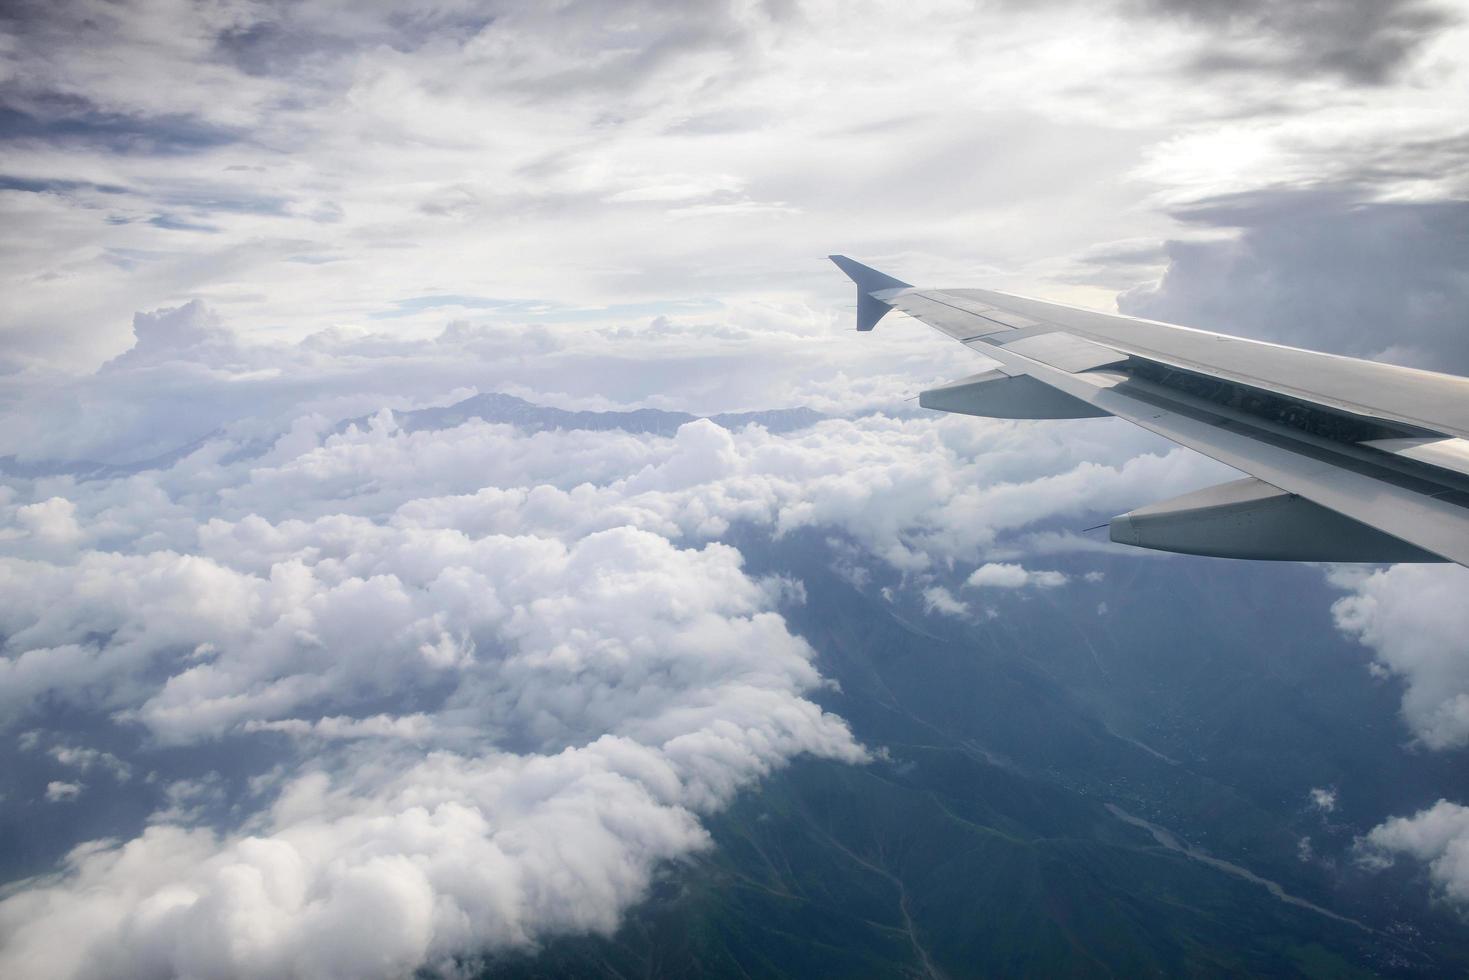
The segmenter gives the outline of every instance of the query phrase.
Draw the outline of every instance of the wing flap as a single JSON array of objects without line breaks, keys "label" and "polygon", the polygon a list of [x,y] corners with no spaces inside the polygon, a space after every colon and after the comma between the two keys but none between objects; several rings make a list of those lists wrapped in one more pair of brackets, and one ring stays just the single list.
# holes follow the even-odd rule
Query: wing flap
[{"label": "wing flap", "polygon": [[1002,369],[980,373],[943,386],[920,392],[919,406],[934,410],[994,418],[1019,419],[1067,419],[1105,416],[1104,412],[1025,374],[1008,372]]}]

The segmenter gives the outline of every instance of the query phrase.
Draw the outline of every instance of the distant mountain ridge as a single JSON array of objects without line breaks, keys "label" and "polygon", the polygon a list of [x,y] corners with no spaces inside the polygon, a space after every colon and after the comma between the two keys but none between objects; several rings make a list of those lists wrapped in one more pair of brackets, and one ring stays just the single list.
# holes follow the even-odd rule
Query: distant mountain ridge
[{"label": "distant mountain ridge", "polygon": [[[729,430],[757,423],[772,432],[785,433],[808,427],[830,417],[807,407],[719,414],[708,416],[658,409],[640,409],[616,411],[576,411],[540,405],[506,393],[484,393],[467,398],[451,405],[393,412],[395,423],[406,432],[449,429],[472,420],[511,425],[528,432],[556,430],[613,430],[671,436],[684,424],[704,417]],[[0,457],[0,475],[24,479],[63,475],[85,480],[114,478],[157,469],[166,469],[224,432],[218,428],[181,447],[147,459],[128,463],[109,463],[92,460],[43,459],[23,461],[13,456]],[[221,459],[226,463],[260,455],[269,449],[271,441],[259,440]],[[367,428],[372,416],[362,416],[338,422],[333,431],[340,434],[352,427]]]},{"label": "distant mountain ridge", "polygon": [[[452,428],[474,419],[495,423],[510,424],[525,431],[568,430],[615,430],[671,436],[684,424],[705,417],[728,430],[756,423],[773,432],[789,432],[810,426],[829,416],[806,407],[698,416],[690,413],[649,408],[617,411],[577,411],[539,405],[513,395],[501,393],[484,393],[450,405],[395,412],[394,418],[399,427],[408,432]],[[350,426],[366,427],[370,417],[364,416],[339,423],[338,432]]]}]

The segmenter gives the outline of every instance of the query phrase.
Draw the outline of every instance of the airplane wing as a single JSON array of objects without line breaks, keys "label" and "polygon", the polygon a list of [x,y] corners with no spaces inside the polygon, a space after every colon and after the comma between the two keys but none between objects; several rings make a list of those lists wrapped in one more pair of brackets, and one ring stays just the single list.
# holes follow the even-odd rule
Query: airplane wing
[{"label": "airplane wing", "polygon": [[891,309],[907,312],[1000,366],[922,393],[919,404],[932,409],[987,417],[1041,419],[1118,416],[1252,475],[1133,511],[1110,521],[1111,540],[1145,548],[1210,556],[1275,560],[1351,562],[1453,561],[1469,567],[1469,378],[1332,355],[985,290],[917,288],[842,256],[830,257],[858,286],[858,330],[868,331]]}]

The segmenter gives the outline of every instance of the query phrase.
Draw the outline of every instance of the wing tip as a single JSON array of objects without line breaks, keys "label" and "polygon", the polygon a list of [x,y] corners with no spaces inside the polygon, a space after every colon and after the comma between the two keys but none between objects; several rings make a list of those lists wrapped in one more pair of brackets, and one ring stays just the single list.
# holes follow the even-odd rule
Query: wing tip
[{"label": "wing tip", "polygon": [[877,323],[891,308],[890,304],[871,296],[873,292],[889,289],[909,288],[910,284],[855,261],[844,255],[834,254],[827,257],[856,284],[858,292],[857,329],[860,333],[871,331]]}]

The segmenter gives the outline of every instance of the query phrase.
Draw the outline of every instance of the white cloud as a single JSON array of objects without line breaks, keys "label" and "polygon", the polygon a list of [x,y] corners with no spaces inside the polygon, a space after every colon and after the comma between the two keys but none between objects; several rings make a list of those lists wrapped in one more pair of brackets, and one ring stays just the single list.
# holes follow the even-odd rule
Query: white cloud
[{"label": "white cloud", "polygon": [[969,612],[969,606],[961,601],[955,598],[949,590],[941,586],[934,586],[923,590],[923,598],[925,609],[930,613],[935,612],[950,616],[964,616]]},{"label": "white cloud", "polygon": [[47,802],[68,802],[76,800],[82,793],[86,787],[81,782],[52,781],[47,784],[44,796]]},{"label": "white cloud", "polygon": [[[670,537],[714,534],[744,515],[770,525],[804,487],[849,465],[850,422],[793,449],[757,429],[736,437],[706,422],[687,425],[675,439],[572,432],[531,435],[475,422],[446,432],[404,433],[389,425],[340,436],[305,438],[297,426],[263,459],[221,464],[227,444],[151,474],[71,484],[71,492],[120,549],[0,560],[7,652],[0,716],[14,723],[51,698],[143,726],[157,742],[283,735],[301,743],[296,770],[233,835],[207,829],[211,811],[225,804],[220,783],[207,775],[173,781],[143,837],[78,849],[59,877],[21,890],[0,904],[0,971],[9,976],[175,973],[393,975],[418,964],[567,931],[607,931],[642,893],[657,863],[705,844],[698,816],[801,752],[858,763],[866,757],[843,724],[803,696],[822,683],[808,646],[789,631],[776,606],[800,597],[790,583],[749,578],[735,549],[716,543],[677,544]],[[61,765],[127,771],[114,754],[57,743],[49,751]],[[417,699],[432,709],[390,715],[363,710],[386,699]],[[81,784],[55,782],[48,799],[74,799]],[[436,489],[481,488],[487,479],[506,485],[435,497]],[[864,532],[873,540],[904,531],[896,524]],[[276,519],[238,511],[258,504]],[[943,451],[915,428],[916,444]]]},{"label": "white cloud", "polygon": [[1330,572],[1330,582],[1351,592],[1331,607],[1337,628],[1372,649],[1378,665],[1405,681],[1402,709],[1403,719],[1421,742],[1431,749],[1449,749],[1469,744],[1469,652],[1464,638],[1469,635],[1469,608],[1462,600],[1469,591],[1469,569],[1453,565],[1405,564],[1368,572],[1344,566]]},{"label": "white cloud", "polygon": [[77,542],[83,535],[76,519],[76,508],[72,502],[62,497],[55,496],[42,501],[17,507],[15,511],[16,522],[42,546],[68,546]]},{"label": "white cloud", "polygon": [[[210,832],[160,823],[126,845],[81,848],[69,858],[66,876],[0,902],[1,963],[9,977],[227,973],[238,976],[390,976],[464,951],[527,944],[557,931],[611,931],[621,910],[640,896],[656,863],[706,844],[695,814],[724,800],[750,773],[778,763],[805,722],[790,716],[760,726],[772,738],[749,741],[738,724],[687,732],[658,746],[608,734],[587,745],[544,756],[431,754],[396,772],[363,766],[377,782],[370,789],[314,772],[292,781],[249,833],[222,838]],[[833,750],[852,755],[844,733],[832,728]]]},{"label": "white cloud", "polygon": [[1068,577],[1063,573],[1051,570],[1028,570],[1019,564],[990,562],[983,565],[970,574],[965,583],[967,587],[982,588],[1019,589],[1029,587],[1044,589],[1057,588],[1067,583]]},{"label": "white cloud", "polygon": [[83,772],[87,772],[94,768],[106,769],[118,782],[126,782],[132,778],[132,767],[127,763],[112,753],[92,748],[61,744],[52,746],[48,751],[49,755],[62,765],[76,768]]},{"label": "white cloud", "polygon": [[1337,803],[1337,790],[1333,787],[1311,788],[1309,795],[1310,802],[1312,807],[1324,813],[1330,813],[1335,810]]},{"label": "white cloud", "polygon": [[[674,439],[589,432],[544,432],[524,437],[510,427],[471,422],[451,430],[403,433],[389,423],[301,444],[297,428],[263,458],[220,467],[228,443],[200,451],[168,470],[75,487],[91,525],[106,529],[118,550],[84,552],[69,565],[14,559],[0,562],[12,599],[0,619],[22,656],[6,662],[0,717],[23,717],[37,697],[48,695],[123,711],[165,740],[190,740],[250,721],[287,720],[297,705],[317,699],[350,704],[405,685],[412,690],[476,662],[475,650],[511,623],[531,622],[516,604],[559,593],[595,550],[610,570],[644,561],[690,563],[688,587],[732,568],[724,550],[680,551],[664,537],[712,538],[740,519],[787,532],[810,524],[843,529],[871,553],[901,569],[921,569],[938,558],[970,559],[1007,533],[1074,510],[1080,498],[1128,505],[1168,482],[1182,488],[1213,467],[1182,452],[1133,458],[1114,466],[1068,460],[1061,441],[1050,443],[1060,458],[1005,462],[1010,443],[1038,444],[1039,431],[945,419],[902,422],[876,417],[831,422],[779,439],[755,427],[733,434],[704,421],[683,426]],[[1051,588],[1065,580],[1060,573],[989,566],[1015,583]],[[172,651],[187,651],[159,688],[155,670]]]},{"label": "white cloud", "polygon": [[[419,712],[406,715],[379,714],[361,718],[346,716],[332,716],[311,720],[295,718],[276,720],[249,719],[240,728],[247,732],[279,731],[298,737],[313,737],[325,740],[343,740],[373,738],[404,740],[417,743],[432,742],[445,734],[441,725],[429,714]],[[467,737],[471,732],[466,729],[459,734]]]},{"label": "white cloud", "polygon": [[[459,532],[389,532],[384,540],[355,539],[351,561],[394,568],[364,577],[302,561],[311,544],[278,560],[269,579],[240,574],[205,559],[165,554],[143,558],[136,569],[92,575],[86,558],[75,569],[98,589],[140,583],[135,600],[114,597],[121,657],[153,627],[165,628],[152,652],[208,634],[219,647],[199,663],[186,656],[168,682],[149,697],[134,685],[107,683],[109,704],[132,690],[138,716],[161,738],[178,740],[240,727],[293,732],[293,726],[243,723],[307,705],[411,686],[417,678],[458,672],[457,690],[430,724],[405,732],[396,723],[323,717],[308,724],[308,735],[406,734],[461,747],[398,755],[373,752],[334,776],[324,771],[296,777],[245,834],[223,837],[178,826],[196,819],[208,784],[175,783],[153,829],[126,844],[85,849],[72,857],[66,876],[0,902],[0,965],[7,976],[228,972],[234,975],[386,976],[460,952],[532,942],[551,932],[612,929],[622,909],[639,897],[656,862],[704,845],[696,815],[723,804],[736,789],[802,751],[857,762],[863,758],[843,724],[799,696],[820,682],[805,644],[787,631],[764,586],[741,573],[738,553],[719,544],[686,551],[647,531],[617,529],[591,533],[570,546],[543,537],[469,539]],[[423,638],[453,636],[456,625],[475,645],[459,640],[464,656],[425,656]],[[484,744],[498,736],[538,747],[517,755]]]},{"label": "white cloud", "polygon": [[210,808],[223,806],[227,800],[222,780],[218,772],[211,770],[197,777],[175,780],[164,786],[164,805],[150,815],[150,822],[163,824],[188,825],[205,822]]},{"label": "white cloud", "polygon": [[1374,828],[1357,843],[1359,858],[1367,867],[1383,867],[1392,863],[1395,857],[1404,855],[1427,864],[1431,881],[1449,900],[1469,904],[1469,807],[1439,799],[1434,805],[1408,817],[1395,817]]}]

